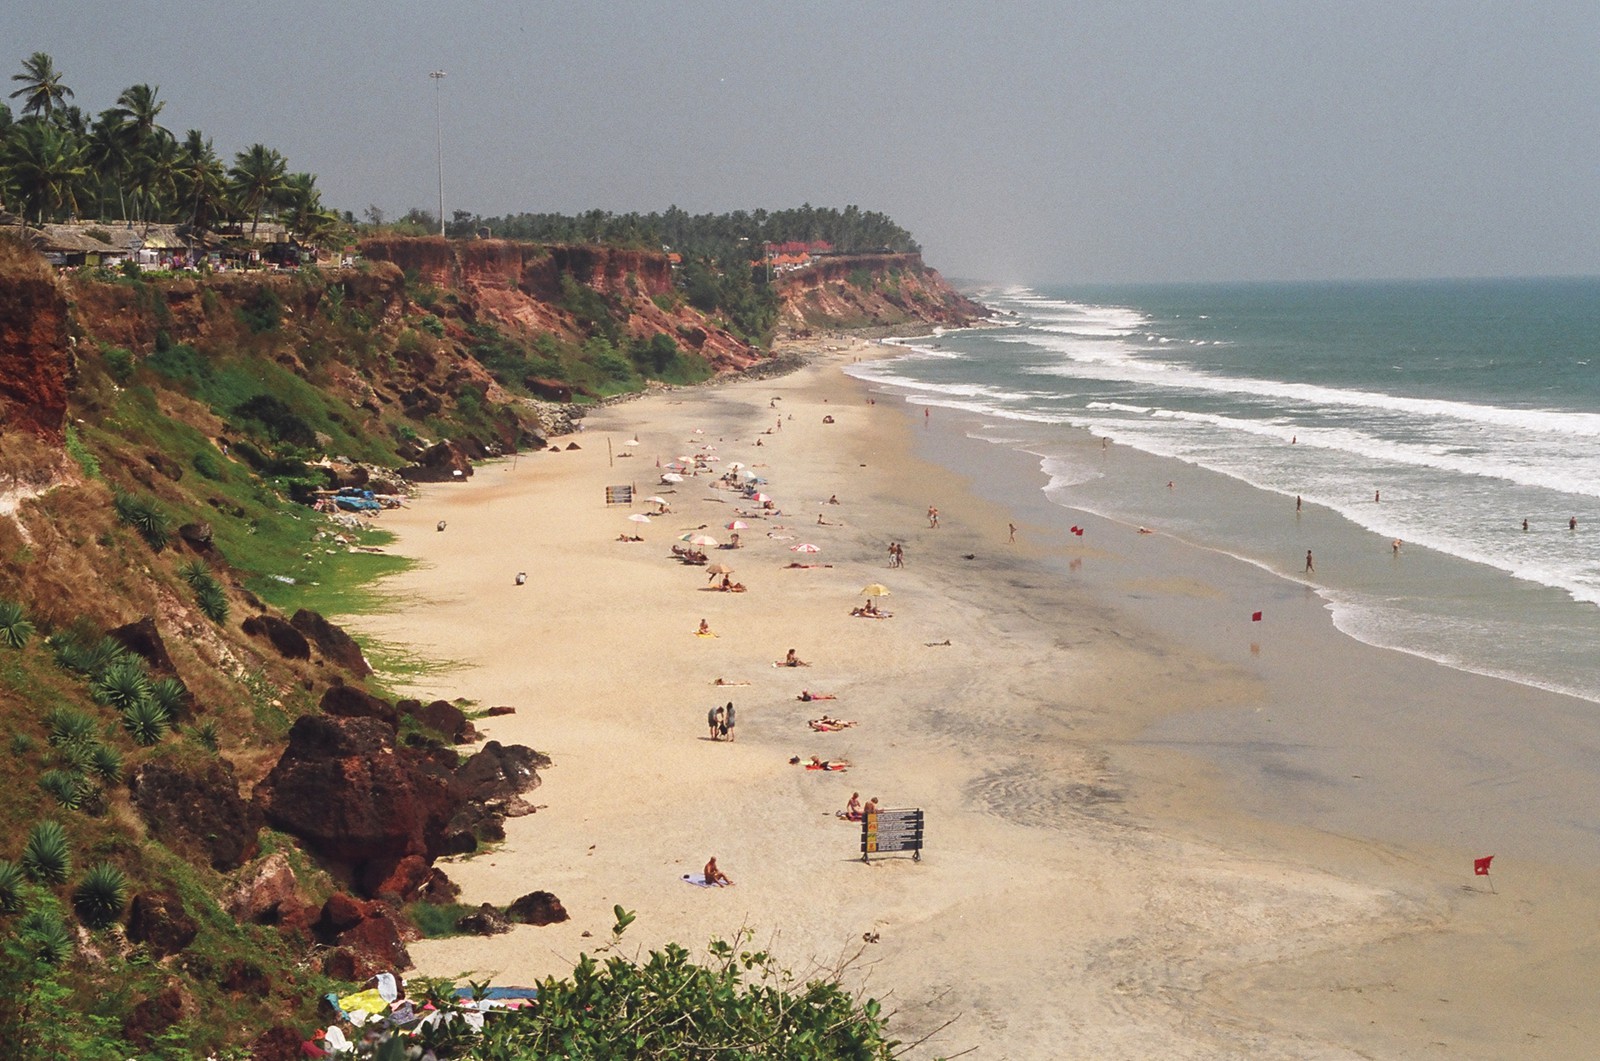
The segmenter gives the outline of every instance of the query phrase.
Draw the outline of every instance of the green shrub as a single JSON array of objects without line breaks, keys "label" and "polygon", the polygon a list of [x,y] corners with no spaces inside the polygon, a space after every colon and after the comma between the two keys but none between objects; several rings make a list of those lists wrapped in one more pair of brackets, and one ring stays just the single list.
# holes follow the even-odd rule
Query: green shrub
[{"label": "green shrub", "polygon": [[85,675],[95,676],[127,657],[128,653],[122,645],[110,637],[103,637],[92,644],[86,645],[72,634],[66,633],[51,638],[49,642],[57,663],[64,668]]},{"label": "green shrub", "polygon": [[82,774],[74,771],[51,769],[41,774],[38,780],[39,786],[53,797],[62,808],[69,810],[77,810],[81,808],[88,793],[89,784]]},{"label": "green shrub", "polygon": [[28,619],[21,605],[15,602],[0,600],[0,642],[11,648],[19,649],[24,647],[35,631],[34,624]]},{"label": "green shrub", "polygon": [[88,448],[74,427],[69,424],[64,431],[64,447],[69,456],[76,462],[87,478],[100,479],[100,468],[98,460]]},{"label": "green shrub", "polygon": [[104,347],[101,352],[101,356],[109,373],[118,384],[125,384],[132,378],[135,366],[132,353],[127,349],[119,347]]},{"label": "green shrub", "polygon": [[223,477],[224,467],[220,458],[215,454],[207,450],[200,450],[194,454],[191,460],[191,465],[195,472],[204,478],[211,481],[218,481]]},{"label": "green shrub", "polygon": [[35,741],[29,733],[19,731],[12,734],[9,743],[10,751],[14,757],[20,757],[29,754],[35,746]]},{"label": "green shrub", "polygon": [[247,300],[240,307],[239,316],[249,330],[257,334],[275,330],[281,319],[283,308],[282,301],[274,290],[263,285]]},{"label": "green shrub", "polygon": [[23,872],[19,866],[9,861],[0,860],[0,914],[10,915],[20,912],[23,906],[22,889],[25,883]]},{"label": "green shrub", "polygon": [[164,737],[170,728],[171,717],[161,706],[146,699],[135,702],[121,711],[123,726],[135,742],[143,746],[155,745]]},{"label": "green shrub", "polygon": [[170,719],[181,713],[188,697],[188,690],[182,681],[173,677],[166,677],[152,683],[150,687],[149,696],[150,701],[163,709]]},{"label": "green shrub", "polygon": [[118,492],[114,499],[114,508],[119,519],[139,532],[152,548],[159,552],[169,542],[171,534],[169,517],[151,499],[135,495]]},{"label": "green shrub", "polygon": [[17,937],[28,957],[51,966],[58,966],[65,963],[73,954],[73,936],[67,925],[54,913],[44,910],[36,910],[27,914],[18,924]]},{"label": "green shrub", "polygon": [[20,861],[23,872],[32,881],[40,884],[57,885],[64,883],[71,871],[72,861],[69,843],[64,828],[55,820],[44,820],[34,825],[24,846]]},{"label": "green shrub", "polygon": [[90,868],[73,893],[73,905],[81,920],[91,928],[104,928],[120,919],[127,897],[128,882],[125,874],[115,866],[107,862],[100,862]]},{"label": "green shrub", "polygon": [[120,752],[114,747],[102,744],[96,744],[91,748],[88,769],[107,784],[116,784],[121,780],[123,768],[123,758]]},{"label": "green shrub", "polygon": [[225,592],[220,585],[214,582],[196,591],[196,603],[201,612],[219,625],[226,623],[229,615],[230,604]]},{"label": "green shrub", "polygon": [[104,670],[91,686],[91,694],[96,701],[121,711],[150,698],[152,687],[142,660],[136,657],[125,657]]},{"label": "green shrub", "polygon": [[462,934],[456,925],[462,917],[475,911],[476,907],[460,904],[436,904],[424,902],[417,902],[407,906],[405,911],[412,923],[425,938],[444,938]]},{"label": "green shrub", "polygon": [[147,358],[146,363],[151,369],[172,381],[194,386],[204,382],[210,375],[209,365],[195,348],[184,344],[177,344],[164,349],[159,348]]},{"label": "green shrub", "polygon": [[195,743],[214,754],[220,750],[220,738],[218,729],[215,722],[210,719],[192,726],[188,735]]},{"label": "green shrub", "polygon": [[417,323],[418,328],[437,338],[442,338],[445,333],[444,322],[437,316],[428,316],[420,319]]},{"label": "green shrub", "polygon": [[49,743],[54,746],[62,746],[74,744],[92,744],[97,738],[98,721],[90,715],[71,707],[57,707],[48,712],[43,719]]}]

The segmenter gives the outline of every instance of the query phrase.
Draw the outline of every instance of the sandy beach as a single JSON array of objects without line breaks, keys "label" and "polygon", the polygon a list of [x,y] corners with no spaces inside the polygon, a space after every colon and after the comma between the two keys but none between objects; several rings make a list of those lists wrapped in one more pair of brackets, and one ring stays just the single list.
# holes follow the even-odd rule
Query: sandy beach
[{"label": "sandy beach", "polygon": [[[1319,799],[1333,808],[1326,820],[1244,804],[1226,771],[1189,749],[1197,717],[1217,720],[1213,740],[1228,740],[1231,717],[1394,696],[1398,689],[1510,711],[1546,696],[1358,644],[1334,631],[1317,599],[1271,574],[1088,516],[1075,536],[1061,510],[1038,499],[998,497],[927,458],[962,439],[960,426],[880,397],[842,372],[852,359],[885,353],[857,339],[816,343],[810,367],[781,378],[666,391],[595,411],[561,449],[484,465],[468,483],[433,486],[382,521],[418,566],[388,583],[394,610],[348,620],[362,634],[445,664],[406,691],[517,709],[477,723],[484,735],[549,753],[535,814],[510,821],[504,846],[445,866],[468,902],[506,903],[536,888],[556,893],[573,918],[560,925],[412,944],[419,974],[490,976],[509,985],[561,974],[608,938],[615,903],[639,914],[622,944],[630,951],[749,932],[801,975],[849,961],[844,982],[886,1000],[899,1039],[933,1037],[912,1056],[1181,1058],[1581,1057],[1600,1025],[1582,994],[1594,964],[1594,874],[1536,849],[1493,883],[1471,876],[1472,836],[1451,845],[1452,764],[1391,749],[1376,787],[1344,802],[1340,789],[1368,767],[1351,760],[1341,778],[1283,775],[1299,807]],[[837,818],[852,793],[927,814],[925,857],[859,858],[860,826]],[[748,592],[723,593],[669,552],[690,531],[726,539],[741,517],[741,549],[706,549]],[[715,480],[734,461],[760,476],[781,514],[739,516],[759,507]],[[1219,617],[1255,600],[1274,608],[1271,633],[1223,627]],[[606,506],[607,485],[666,498],[671,512],[635,523],[657,505]],[[710,471],[666,485],[657,462],[711,454]],[[734,702],[737,741],[709,740],[706,711]],[[1403,824],[1435,772],[1441,811],[1414,828]],[[851,616],[869,583],[885,584],[887,620]],[[735,884],[718,890],[684,883],[713,854]],[[1379,734],[1344,735],[1329,713],[1327,744],[1384,745]],[[788,761],[813,756],[850,761],[846,771],[810,771]],[[823,712],[856,725],[824,734],[806,724]],[[905,567],[888,567],[890,541],[905,543]],[[810,667],[775,667],[791,647]],[[804,689],[838,699],[802,703]]]}]

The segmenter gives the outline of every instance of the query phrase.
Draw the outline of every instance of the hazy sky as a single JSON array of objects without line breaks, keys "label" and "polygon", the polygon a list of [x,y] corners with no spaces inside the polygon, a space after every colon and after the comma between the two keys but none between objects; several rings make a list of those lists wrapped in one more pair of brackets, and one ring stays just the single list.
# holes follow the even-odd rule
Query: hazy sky
[{"label": "hazy sky", "polygon": [[689,210],[855,204],[889,214],[917,236],[929,263],[953,277],[1017,281],[1265,279],[1600,274],[1600,4],[1594,0],[1229,2],[1112,0],[1029,2],[564,2],[368,0],[163,2],[156,0],[13,2],[0,6],[0,68],[8,77],[32,51],[51,53],[82,108],[97,113],[131,83],[159,84],[167,128],[205,130],[225,157],[257,140],[285,153],[292,169],[314,172],[330,207],[436,210],[435,87],[427,73],[441,68],[446,212]]}]

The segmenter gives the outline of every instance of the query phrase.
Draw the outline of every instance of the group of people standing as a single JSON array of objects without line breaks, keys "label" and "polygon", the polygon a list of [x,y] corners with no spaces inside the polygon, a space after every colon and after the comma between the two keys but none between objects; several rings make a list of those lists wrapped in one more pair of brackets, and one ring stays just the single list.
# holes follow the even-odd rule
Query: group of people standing
[{"label": "group of people standing", "polygon": [[708,711],[708,723],[710,739],[717,741],[725,739],[731,742],[735,740],[736,711],[734,703],[730,701],[724,706],[718,706]]}]

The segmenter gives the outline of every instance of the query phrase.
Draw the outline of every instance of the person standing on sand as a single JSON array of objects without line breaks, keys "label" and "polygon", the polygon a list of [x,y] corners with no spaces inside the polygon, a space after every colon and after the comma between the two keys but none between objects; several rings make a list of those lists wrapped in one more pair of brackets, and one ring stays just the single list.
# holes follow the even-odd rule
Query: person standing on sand
[{"label": "person standing on sand", "polygon": [[1008,543],[1015,543],[1016,539],[1016,525],[1012,522],[1008,524]]},{"label": "person standing on sand", "polygon": [[1575,531],[1577,526],[1577,521],[1576,516],[1569,517],[1569,531]]},{"label": "person standing on sand", "polygon": [[1307,573],[1314,573],[1314,564],[1312,551],[1308,549],[1306,554],[1304,571]]},{"label": "person standing on sand", "polygon": [[722,727],[723,708],[719,706],[708,711],[707,719],[710,732],[709,737],[714,741],[720,739]]},{"label": "person standing on sand", "polygon": [[1296,513],[1300,512],[1302,508],[1302,500],[1300,495],[1297,495],[1296,500]]},{"label": "person standing on sand", "polygon": [[735,727],[736,723],[734,703],[729,701],[723,710],[722,733],[729,742],[736,741]]}]

